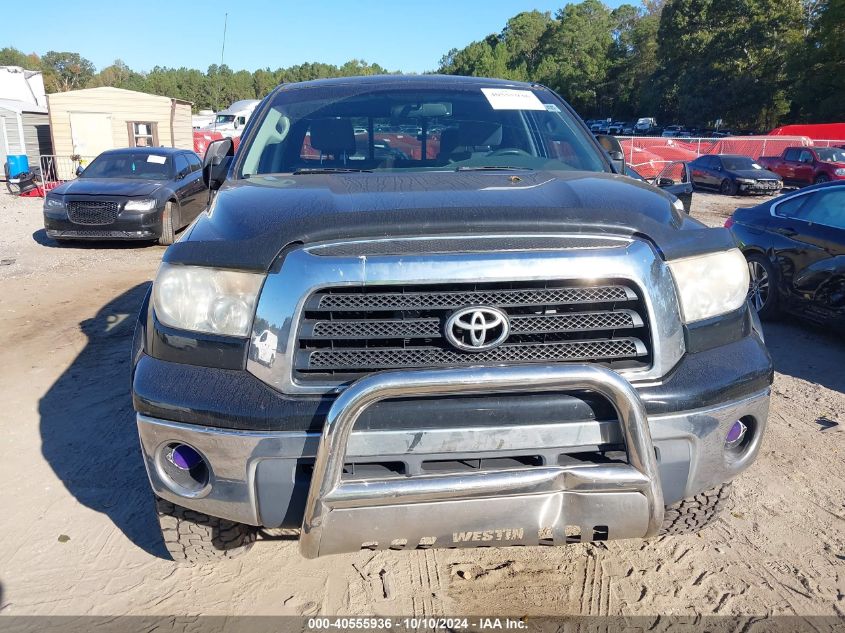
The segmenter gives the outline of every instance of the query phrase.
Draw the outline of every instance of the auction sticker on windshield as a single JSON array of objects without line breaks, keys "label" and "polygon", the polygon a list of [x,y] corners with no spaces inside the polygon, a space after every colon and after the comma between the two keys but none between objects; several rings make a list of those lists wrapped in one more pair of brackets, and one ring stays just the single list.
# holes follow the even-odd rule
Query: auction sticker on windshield
[{"label": "auction sticker on windshield", "polygon": [[546,110],[545,106],[532,91],[526,90],[487,88],[482,88],[481,90],[494,110]]}]

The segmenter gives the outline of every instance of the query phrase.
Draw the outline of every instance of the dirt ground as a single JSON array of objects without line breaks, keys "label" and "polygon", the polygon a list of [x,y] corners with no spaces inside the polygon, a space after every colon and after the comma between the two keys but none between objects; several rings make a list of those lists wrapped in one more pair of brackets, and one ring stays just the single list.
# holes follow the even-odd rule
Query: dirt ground
[{"label": "dirt ground", "polygon": [[[363,553],[306,561],[290,541],[261,541],[246,556],[213,566],[181,569],[168,560],[161,544],[138,445],[129,396],[129,350],[135,314],[164,249],[156,246],[57,246],[41,230],[40,201],[0,196],[0,495],[0,615],[245,614],[515,615],[796,614],[845,615],[845,382],[843,337],[791,322],[771,323],[764,328],[777,370],[769,428],[758,462],[735,482],[735,507],[699,536],[566,547]],[[719,226],[735,206],[756,201],[696,193],[692,215]]]}]

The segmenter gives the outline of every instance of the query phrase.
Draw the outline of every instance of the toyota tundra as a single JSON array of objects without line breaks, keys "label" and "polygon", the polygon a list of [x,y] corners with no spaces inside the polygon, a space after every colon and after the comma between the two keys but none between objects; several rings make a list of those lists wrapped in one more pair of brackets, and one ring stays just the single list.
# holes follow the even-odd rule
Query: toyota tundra
[{"label": "toyota tundra", "polygon": [[288,534],[307,558],[371,548],[404,550],[482,546],[551,545],[687,533],[703,527],[726,505],[732,480],[755,460],[766,427],[772,368],[755,313],[748,306],[749,269],[729,230],[702,226],[672,195],[623,175],[623,158],[612,139],[596,139],[561,97],[541,85],[489,79],[431,76],[330,79],[280,86],[261,102],[245,129],[236,154],[229,138],[210,145],[203,171],[213,202],[167,251],[140,315],[133,350],[133,398],[140,440],[165,542],[174,559],[191,563],[243,553],[262,533]]}]

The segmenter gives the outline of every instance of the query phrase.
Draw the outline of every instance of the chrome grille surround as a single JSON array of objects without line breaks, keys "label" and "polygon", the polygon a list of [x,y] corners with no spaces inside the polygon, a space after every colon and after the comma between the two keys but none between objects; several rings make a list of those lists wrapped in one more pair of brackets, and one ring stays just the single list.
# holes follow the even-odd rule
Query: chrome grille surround
[{"label": "chrome grille surround", "polygon": [[[285,394],[316,394],[342,391],[349,379],[329,376],[318,380],[302,380],[295,369],[299,335],[310,327],[308,335],[330,337],[354,337],[371,323],[351,316],[349,321],[322,323],[303,321],[303,315],[318,291],[386,287],[441,285],[448,294],[450,284],[507,284],[556,281],[561,286],[570,281],[583,286],[589,280],[604,279],[621,280],[619,287],[636,287],[641,299],[642,317],[648,324],[651,336],[650,363],[644,366],[618,368],[618,372],[632,382],[655,383],[673,367],[684,353],[683,333],[674,283],[667,267],[647,242],[631,238],[600,236],[603,243],[612,242],[614,246],[536,251],[495,251],[496,240],[513,240],[513,236],[491,235],[473,239],[490,239],[490,251],[450,252],[415,255],[360,255],[352,257],[325,256],[325,252],[345,252],[326,248],[343,242],[314,244],[287,251],[271,270],[258,303],[247,367],[257,378]],[[402,320],[387,318],[376,327],[385,330],[374,337],[406,336],[407,330],[433,332],[436,319],[414,319]],[[565,318],[579,330],[590,331],[593,310],[581,313],[518,315],[512,327],[528,329],[537,325],[526,319]],[[267,328],[279,338],[274,362],[269,364],[259,359],[254,340]],[[519,358],[512,360],[485,359],[480,353],[474,353],[475,363],[521,362]],[[566,235],[566,239],[595,243],[595,235]],[[619,350],[631,349],[624,333],[619,336]],[[637,319],[621,310],[613,319]],[[366,251],[366,241],[357,241],[356,252]],[[565,360],[583,360],[584,356],[574,355]],[[452,239],[457,243],[465,237],[439,238]],[[570,346],[567,352],[578,353]]]}]

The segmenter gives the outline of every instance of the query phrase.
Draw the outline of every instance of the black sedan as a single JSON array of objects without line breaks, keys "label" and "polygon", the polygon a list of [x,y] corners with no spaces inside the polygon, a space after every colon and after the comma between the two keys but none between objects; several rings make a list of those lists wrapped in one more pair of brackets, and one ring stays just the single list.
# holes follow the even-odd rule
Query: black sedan
[{"label": "black sedan", "polygon": [[740,193],[759,193],[774,194],[779,192],[783,185],[782,181],[776,173],[767,170],[750,158],[746,156],[723,154],[716,155],[702,155],[689,163],[692,173],[693,184],[697,188],[713,189],[727,195],[736,195]]},{"label": "black sedan", "polygon": [[102,240],[106,239],[157,240],[161,244],[172,244],[177,231],[186,226],[205,209],[207,197],[202,178],[202,164],[195,152],[179,149],[151,147],[110,150],[102,153],[89,164],[77,179],[63,184],[48,193],[44,205],[44,218],[47,235],[58,241],[86,239]]},{"label": "black sedan", "polygon": [[845,182],[830,182],[789,193],[754,207],[737,209],[725,224],[737,237],[748,261],[750,276],[749,298],[763,319],[774,316],[780,311],[790,312],[819,323],[845,325]]}]

